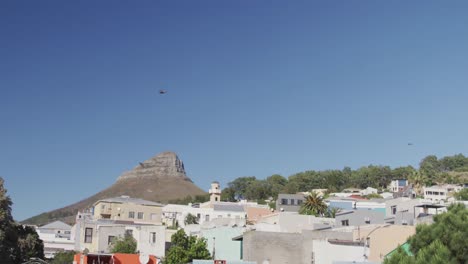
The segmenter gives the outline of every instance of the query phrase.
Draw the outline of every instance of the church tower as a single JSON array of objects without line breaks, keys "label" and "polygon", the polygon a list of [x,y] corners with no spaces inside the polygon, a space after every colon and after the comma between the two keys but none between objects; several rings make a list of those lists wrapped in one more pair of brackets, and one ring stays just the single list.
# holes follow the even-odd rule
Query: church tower
[{"label": "church tower", "polygon": [[211,183],[211,187],[209,190],[210,197],[210,201],[211,203],[215,202],[219,202],[221,199],[221,193],[220,186],[219,182],[215,181]]}]

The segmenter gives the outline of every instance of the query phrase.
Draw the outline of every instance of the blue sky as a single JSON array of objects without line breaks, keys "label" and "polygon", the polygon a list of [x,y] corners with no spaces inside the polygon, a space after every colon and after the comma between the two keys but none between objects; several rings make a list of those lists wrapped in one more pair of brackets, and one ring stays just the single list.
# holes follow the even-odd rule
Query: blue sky
[{"label": "blue sky", "polygon": [[[218,180],[223,185],[237,177],[253,175],[260,179],[276,173],[286,176],[305,170],[342,169],[345,165],[354,168],[371,164],[396,166],[416,165],[425,155],[434,154],[440,156],[467,153],[468,117],[468,2],[463,1],[122,1],[0,1],[0,171],[13,202],[13,216],[19,220],[78,201],[110,186],[123,171],[133,168],[139,162],[166,150],[175,151],[184,162],[189,175],[199,187],[207,189],[211,181]],[[158,89],[168,89],[168,94],[158,95]]]}]

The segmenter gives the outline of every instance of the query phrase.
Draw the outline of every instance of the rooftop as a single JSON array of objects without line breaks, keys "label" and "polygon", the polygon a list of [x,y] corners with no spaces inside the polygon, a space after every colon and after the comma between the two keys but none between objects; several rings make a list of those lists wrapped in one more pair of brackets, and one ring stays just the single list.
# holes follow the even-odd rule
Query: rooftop
[{"label": "rooftop", "polygon": [[140,205],[154,206],[163,207],[164,205],[160,203],[149,201],[137,198],[132,198],[128,196],[122,196],[118,197],[110,198],[99,200],[93,205],[99,204],[97,203],[101,202],[118,203],[130,203]]}]

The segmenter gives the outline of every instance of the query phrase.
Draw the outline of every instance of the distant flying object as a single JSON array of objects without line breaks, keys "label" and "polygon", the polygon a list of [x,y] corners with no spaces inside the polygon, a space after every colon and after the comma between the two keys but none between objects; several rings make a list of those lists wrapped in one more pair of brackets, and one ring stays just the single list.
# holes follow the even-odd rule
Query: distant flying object
[{"label": "distant flying object", "polygon": [[159,90],[159,94],[166,94],[167,92],[167,90]]},{"label": "distant flying object", "polygon": [[414,144],[412,143],[408,143],[408,146],[412,146]]}]

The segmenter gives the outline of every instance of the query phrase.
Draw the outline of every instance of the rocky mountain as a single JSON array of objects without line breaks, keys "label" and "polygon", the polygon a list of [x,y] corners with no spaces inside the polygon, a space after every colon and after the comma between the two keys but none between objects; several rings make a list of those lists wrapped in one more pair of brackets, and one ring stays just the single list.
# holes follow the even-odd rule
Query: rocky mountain
[{"label": "rocky mountain", "polygon": [[74,204],[29,218],[23,221],[23,223],[41,225],[52,221],[59,220],[73,224],[76,213],[91,207],[97,200],[123,195],[163,203],[171,200],[180,199],[189,196],[201,195],[206,194],[203,190],[196,186],[189,177],[187,177],[183,163],[174,152],[163,152],[139,164],[131,170],[123,173],[114,184],[100,192]]}]

